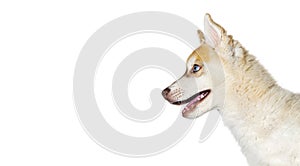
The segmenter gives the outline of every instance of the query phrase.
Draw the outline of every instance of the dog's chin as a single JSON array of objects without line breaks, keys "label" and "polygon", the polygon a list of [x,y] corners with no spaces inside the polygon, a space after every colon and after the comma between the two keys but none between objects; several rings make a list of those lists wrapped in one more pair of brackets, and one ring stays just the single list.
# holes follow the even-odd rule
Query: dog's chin
[{"label": "dog's chin", "polygon": [[195,109],[189,112],[182,112],[182,116],[185,118],[190,119],[195,119],[203,115],[211,110],[211,109],[204,110],[200,108],[195,108]]}]

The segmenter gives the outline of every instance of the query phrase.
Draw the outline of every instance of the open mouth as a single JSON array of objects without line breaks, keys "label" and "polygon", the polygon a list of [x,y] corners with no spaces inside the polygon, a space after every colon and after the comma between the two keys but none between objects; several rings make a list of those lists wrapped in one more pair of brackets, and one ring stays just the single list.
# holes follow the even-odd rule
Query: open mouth
[{"label": "open mouth", "polygon": [[187,99],[186,100],[173,102],[172,104],[179,105],[180,105],[188,103],[184,108],[182,112],[184,115],[184,113],[193,111],[195,107],[199,104],[210,94],[211,90],[206,90],[199,92]]}]

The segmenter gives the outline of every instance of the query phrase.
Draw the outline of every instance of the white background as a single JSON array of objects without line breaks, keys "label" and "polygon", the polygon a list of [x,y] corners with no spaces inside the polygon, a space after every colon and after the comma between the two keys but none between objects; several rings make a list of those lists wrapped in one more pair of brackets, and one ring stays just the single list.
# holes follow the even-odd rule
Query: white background
[{"label": "white background", "polygon": [[198,142],[199,137],[205,116],[197,119],[196,123],[189,133],[181,142],[171,149],[156,156],[145,158],[130,158],[118,156],[103,149],[90,139],[82,128],[75,112],[72,95],[72,77],[77,58],[82,47],[90,36],[99,28],[108,22],[122,15],[142,11],[160,11],[169,12],[184,17],[202,28],[204,13],[209,12],[217,22],[224,26],[228,32],[241,42],[250,52],[256,56],[282,86],[295,92],[300,92],[299,62],[300,58],[299,47],[300,30],[299,17],[300,13],[299,6],[297,1],[238,1],[197,0],[193,1],[186,0],[177,2],[170,0],[155,0],[149,1],[131,0],[123,1],[119,0],[101,1],[51,1],[47,2],[39,1],[15,1],[0,1],[0,116],[0,165],[115,165],[119,164],[135,166],[166,165],[247,165],[245,159],[241,153],[237,144],[229,130],[220,123],[213,135],[203,143]]}]

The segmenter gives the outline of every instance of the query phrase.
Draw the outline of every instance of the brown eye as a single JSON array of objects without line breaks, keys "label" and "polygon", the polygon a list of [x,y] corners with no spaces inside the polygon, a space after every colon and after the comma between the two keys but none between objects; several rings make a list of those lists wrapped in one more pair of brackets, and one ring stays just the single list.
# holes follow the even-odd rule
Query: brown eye
[{"label": "brown eye", "polygon": [[194,64],[192,68],[192,72],[195,73],[199,71],[202,67],[196,64]]}]

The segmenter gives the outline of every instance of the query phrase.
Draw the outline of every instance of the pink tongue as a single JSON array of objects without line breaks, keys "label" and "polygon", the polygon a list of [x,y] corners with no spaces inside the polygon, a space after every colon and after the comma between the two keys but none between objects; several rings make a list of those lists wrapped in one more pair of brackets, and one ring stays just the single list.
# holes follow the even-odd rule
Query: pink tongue
[{"label": "pink tongue", "polygon": [[191,106],[202,98],[200,96],[199,94],[198,96],[194,98],[191,102],[188,103],[186,107],[190,107]]}]

